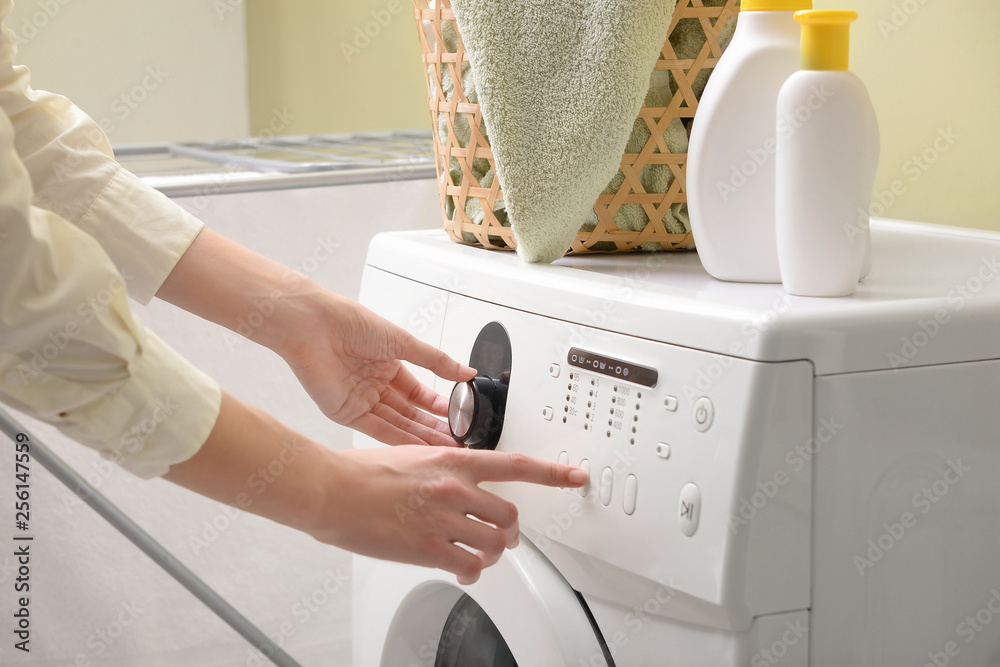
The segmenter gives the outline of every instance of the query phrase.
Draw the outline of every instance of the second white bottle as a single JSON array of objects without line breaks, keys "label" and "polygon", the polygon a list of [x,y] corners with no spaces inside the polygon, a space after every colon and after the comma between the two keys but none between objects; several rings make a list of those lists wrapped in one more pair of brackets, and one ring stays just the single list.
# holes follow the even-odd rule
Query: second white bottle
[{"label": "second white bottle", "polygon": [[858,77],[847,70],[849,55],[849,25],[858,15],[852,11],[816,10],[799,12],[794,16],[802,25],[802,71],[792,74],[778,94],[775,217],[778,256],[783,286],[790,295],[831,297],[853,295],[858,282],[870,270],[869,209],[879,157],[879,133],[875,113],[866,89]]}]

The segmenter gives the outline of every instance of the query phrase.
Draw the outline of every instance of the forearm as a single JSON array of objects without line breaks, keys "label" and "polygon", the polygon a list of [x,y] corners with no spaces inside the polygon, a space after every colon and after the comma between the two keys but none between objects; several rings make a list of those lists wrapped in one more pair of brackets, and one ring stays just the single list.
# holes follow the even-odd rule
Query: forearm
[{"label": "forearm", "polygon": [[156,293],[159,297],[201,317],[228,328],[280,354],[325,415],[339,423],[361,431],[387,444],[417,443],[455,446],[447,424],[428,414],[443,416],[448,408],[446,399],[422,384],[403,366],[403,361],[428,369],[443,380],[468,381],[476,372],[349,299],[329,292],[313,281],[206,228],[193,241]]},{"label": "forearm", "polygon": [[313,533],[320,524],[328,499],[328,483],[334,470],[334,452],[292,430],[264,412],[223,393],[219,416],[208,438],[198,452],[188,460],[173,466],[163,477],[168,480],[200,494],[292,527]]},{"label": "forearm", "polygon": [[208,228],[204,228],[177,263],[157,292],[156,296],[203,318],[216,323],[271,349],[287,358],[291,348],[315,325],[314,317],[320,298],[330,298],[330,294],[311,280],[287,267],[254,252]]}]

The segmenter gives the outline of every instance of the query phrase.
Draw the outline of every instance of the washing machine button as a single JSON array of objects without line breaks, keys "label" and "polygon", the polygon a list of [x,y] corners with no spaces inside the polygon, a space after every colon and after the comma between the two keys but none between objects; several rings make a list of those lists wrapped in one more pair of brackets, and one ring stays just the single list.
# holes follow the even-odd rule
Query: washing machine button
[{"label": "washing machine button", "polygon": [[542,411],[543,420],[544,419],[547,421],[551,421],[554,415],[554,411],[552,407],[548,406],[545,406]]},{"label": "washing machine button", "polygon": [[613,473],[610,467],[605,467],[602,472],[600,492],[600,498],[601,502],[604,506],[608,506],[611,500],[613,480]]},{"label": "washing machine button", "polygon": [[635,475],[631,474],[626,477],[624,489],[623,508],[627,515],[632,515],[636,509],[637,487],[637,479]]},{"label": "washing machine button", "polygon": [[700,397],[694,404],[692,412],[692,418],[696,429],[700,432],[705,432],[710,428],[714,419],[714,406],[709,398],[705,397]]},{"label": "washing machine button", "polygon": [[586,497],[590,489],[590,480],[591,464],[588,459],[583,459],[579,466],[586,473],[588,478],[586,483],[581,487],[576,490],[581,497]]},{"label": "washing machine button", "polygon": [[551,363],[549,369],[550,375],[554,378],[558,378],[560,374],[561,369],[560,365],[556,363]]},{"label": "washing machine button", "polygon": [[670,459],[671,450],[670,445],[665,443],[658,443],[656,448],[656,452],[659,457],[663,459]]},{"label": "washing machine button", "polygon": [[557,461],[559,464],[566,465],[568,464],[569,458],[567,451],[563,451],[558,454]]},{"label": "washing machine button", "polygon": [[681,490],[678,509],[678,518],[680,529],[686,536],[690,536],[694,535],[698,528],[700,517],[701,496],[700,491],[696,485],[692,483],[688,483]]},{"label": "washing machine button", "polygon": [[666,396],[664,399],[664,407],[666,411],[673,412],[678,409],[678,401],[677,397],[673,396]]}]

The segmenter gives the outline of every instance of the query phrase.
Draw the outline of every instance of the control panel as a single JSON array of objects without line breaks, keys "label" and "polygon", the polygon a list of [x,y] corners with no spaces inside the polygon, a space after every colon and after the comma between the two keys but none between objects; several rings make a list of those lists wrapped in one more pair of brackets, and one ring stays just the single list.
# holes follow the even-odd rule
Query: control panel
[{"label": "control panel", "polygon": [[[659,613],[722,628],[745,630],[756,615],[808,607],[809,585],[807,568],[801,580],[787,577],[792,563],[809,562],[810,470],[782,477],[785,481],[762,505],[753,494],[785,466],[785,455],[810,438],[812,371],[808,362],[768,364],[717,355],[567,323],[454,294],[443,326],[441,348],[456,358],[466,362],[481,331],[502,325],[510,340],[510,368],[502,433],[496,447],[584,468],[590,482],[580,489],[557,489],[521,483],[495,484],[495,492],[517,503],[522,531],[579,591],[625,604],[642,605],[653,585],[670,590],[672,602]],[[755,514],[745,519],[739,511],[748,502]],[[771,576],[783,586],[768,587]]]},{"label": "control panel", "polygon": [[[673,449],[681,445],[677,424],[671,429],[663,427],[664,413],[676,414],[687,400],[674,394],[657,391],[659,373],[656,369],[579,348],[571,348],[566,354],[566,394],[560,410],[555,412],[567,429],[583,430],[579,437],[593,436],[619,454],[618,463],[627,463],[637,459],[638,448],[647,453],[651,449],[660,460],[669,461]],[[598,471],[591,470],[591,484],[576,492],[582,497],[588,497],[592,491],[603,506],[609,507],[617,485],[621,486],[621,511],[630,516],[635,512],[638,500],[639,474],[617,475],[609,464]],[[697,531],[701,509],[701,495],[697,484],[690,482],[681,487],[676,508],[678,530],[690,537]],[[690,421],[697,432],[706,433],[714,420],[714,405],[709,397],[700,396],[690,403]],[[572,460],[570,447],[559,452],[557,461],[592,469],[591,459]],[[549,375],[558,379],[563,373],[563,365],[553,361],[549,366]],[[544,420],[550,412],[546,405],[542,409]],[[673,466],[681,465],[675,456]],[[668,437],[671,430],[677,435]],[[661,472],[653,469],[651,475]]]}]

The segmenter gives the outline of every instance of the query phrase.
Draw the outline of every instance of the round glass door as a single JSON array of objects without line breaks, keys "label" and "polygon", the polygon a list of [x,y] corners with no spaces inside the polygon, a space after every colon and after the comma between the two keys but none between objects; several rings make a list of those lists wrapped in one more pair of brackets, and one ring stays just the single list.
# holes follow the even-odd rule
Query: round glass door
[{"label": "round glass door", "polygon": [[354,665],[392,667],[415,665],[442,667],[512,667],[516,664],[573,667],[580,665],[612,665],[605,643],[585,603],[545,556],[523,535],[520,546],[508,551],[473,584],[459,588],[448,573],[390,562],[361,559],[370,566],[355,564],[356,580],[365,584],[354,593]]},{"label": "round glass door", "polygon": [[442,630],[434,667],[517,667],[517,664],[506,642],[494,623],[480,605],[467,594],[463,594],[453,607]]}]

